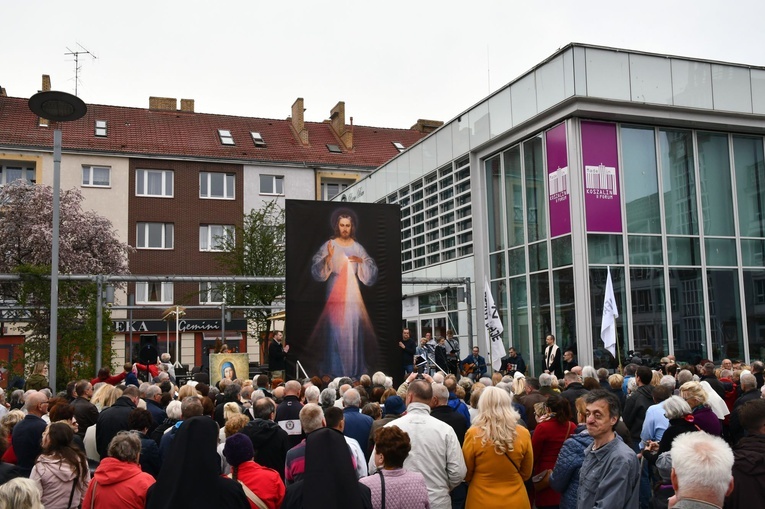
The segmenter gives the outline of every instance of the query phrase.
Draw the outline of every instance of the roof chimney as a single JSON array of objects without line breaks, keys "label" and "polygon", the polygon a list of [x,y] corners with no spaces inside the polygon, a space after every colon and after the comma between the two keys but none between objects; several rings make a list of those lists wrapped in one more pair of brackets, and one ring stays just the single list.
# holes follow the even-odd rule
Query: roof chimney
[{"label": "roof chimney", "polygon": [[[51,90],[51,83],[50,76],[43,74],[42,77],[42,92],[49,91]],[[47,127],[50,125],[49,120],[41,117],[39,119],[39,127]]]},{"label": "roof chimney", "polygon": [[194,113],[194,100],[192,99],[181,99],[181,111],[184,112]]},{"label": "roof chimney", "polygon": [[330,125],[340,139],[345,149],[349,150],[353,148],[353,133],[351,129],[346,129],[345,122],[345,105],[343,101],[341,101],[331,110],[330,121]]},{"label": "roof chimney", "polygon": [[418,119],[416,124],[410,128],[423,133],[428,133],[432,132],[443,125],[444,123],[443,121],[439,121],[422,119]]},{"label": "roof chimney", "polygon": [[173,98],[155,97],[149,97],[149,110],[170,111],[177,111],[177,99]]},{"label": "roof chimney", "polygon": [[308,131],[305,127],[304,118],[304,98],[297,98],[295,102],[293,103],[292,108],[291,124],[298,139],[302,145],[307,146],[309,145]]},{"label": "roof chimney", "polygon": [[6,89],[0,86],[0,97],[7,97],[7,93]]}]

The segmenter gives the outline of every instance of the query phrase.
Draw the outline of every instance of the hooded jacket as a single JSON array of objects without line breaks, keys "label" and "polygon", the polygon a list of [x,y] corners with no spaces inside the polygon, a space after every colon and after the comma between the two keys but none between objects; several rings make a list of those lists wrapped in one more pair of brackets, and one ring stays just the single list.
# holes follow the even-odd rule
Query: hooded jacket
[{"label": "hooded jacket", "polygon": [[734,463],[732,471],[734,479],[734,490],[726,500],[724,505],[725,509],[753,507],[757,500],[762,501],[765,496],[765,435],[753,435],[742,438],[734,448]]},{"label": "hooded jacket", "polygon": [[48,455],[39,455],[29,479],[37,481],[42,488],[42,496],[41,501],[46,509],[67,509],[78,506],[84,494],[90,479],[90,473],[86,469],[86,483],[78,482],[75,486],[71,505],[67,505],[77,474],[69,463],[59,458]]},{"label": "hooded jacket", "polygon": [[278,424],[273,421],[265,419],[254,419],[239,431],[249,437],[252,443],[255,454],[254,459],[259,465],[277,470],[284,481],[284,468],[287,452],[290,448],[289,441],[289,436]]},{"label": "hooded jacket", "polygon": [[95,508],[104,508],[113,507],[121,509],[144,509],[147,489],[156,482],[151,475],[141,471],[141,467],[135,463],[124,462],[108,456],[102,460],[94,475],[83,500],[82,508],[91,508],[91,499],[94,495],[95,489]]}]

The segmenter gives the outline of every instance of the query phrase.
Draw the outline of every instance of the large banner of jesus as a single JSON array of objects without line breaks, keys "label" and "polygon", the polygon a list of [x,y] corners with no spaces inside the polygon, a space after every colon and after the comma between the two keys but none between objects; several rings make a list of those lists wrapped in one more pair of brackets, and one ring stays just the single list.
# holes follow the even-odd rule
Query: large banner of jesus
[{"label": "large banner of jesus", "polygon": [[394,205],[342,203],[286,200],[286,317],[285,334],[291,361],[299,361],[309,376],[349,376],[355,378],[380,370],[391,376],[397,375],[401,368],[401,354],[398,348],[401,319],[401,285],[400,208]]}]

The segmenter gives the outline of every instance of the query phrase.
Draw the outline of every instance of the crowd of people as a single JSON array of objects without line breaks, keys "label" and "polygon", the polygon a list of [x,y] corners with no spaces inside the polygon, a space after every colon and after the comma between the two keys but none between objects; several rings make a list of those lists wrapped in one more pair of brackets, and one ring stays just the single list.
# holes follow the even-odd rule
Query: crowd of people
[{"label": "crowd of people", "polygon": [[[621,374],[569,363],[560,377],[550,368],[536,378],[518,368],[526,365],[513,348],[504,362],[504,373],[472,377],[440,372],[408,372],[405,382],[394,387],[393,378],[381,372],[353,378],[286,380],[257,374],[254,379],[224,379],[212,386],[202,376],[179,387],[160,358],[154,368],[127,364],[118,376],[103,369],[95,379],[71,382],[61,394],[52,394],[40,377],[34,376],[35,387],[0,396],[0,509],[145,508],[437,508],[660,508],[748,507],[765,494],[765,409],[762,362],[747,366],[725,359],[722,364],[679,365],[670,357],[657,369],[629,363]],[[546,360],[564,362],[553,340],[548,342]],[[46,377],[44,365],[34,373]]]}]

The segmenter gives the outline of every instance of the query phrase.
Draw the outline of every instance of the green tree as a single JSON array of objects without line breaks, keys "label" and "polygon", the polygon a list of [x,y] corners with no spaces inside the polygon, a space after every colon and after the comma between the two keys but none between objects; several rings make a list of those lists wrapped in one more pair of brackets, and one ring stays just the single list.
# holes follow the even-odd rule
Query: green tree
[{"label": "green tree", "polygon": [[[223,246],[224,251],[219,256],[219,264],[233,275],[280,277],[285,275],[285,217],[284,210],[275,200],[267,203],[259,209],[253,209],[244,218],[243,225],[236,228],[234,237],[228,236],[218,239]],[[233,292],[228,292],[227,303],[242,306],[270,306],[284,295],[284,284],[244,284],[237,285]],[[270,330],[271,322],[268,318],[271,313],[270,309],[253,309],[244,311],[245,318],[256,323],[258,340],[266,339]]]}]

